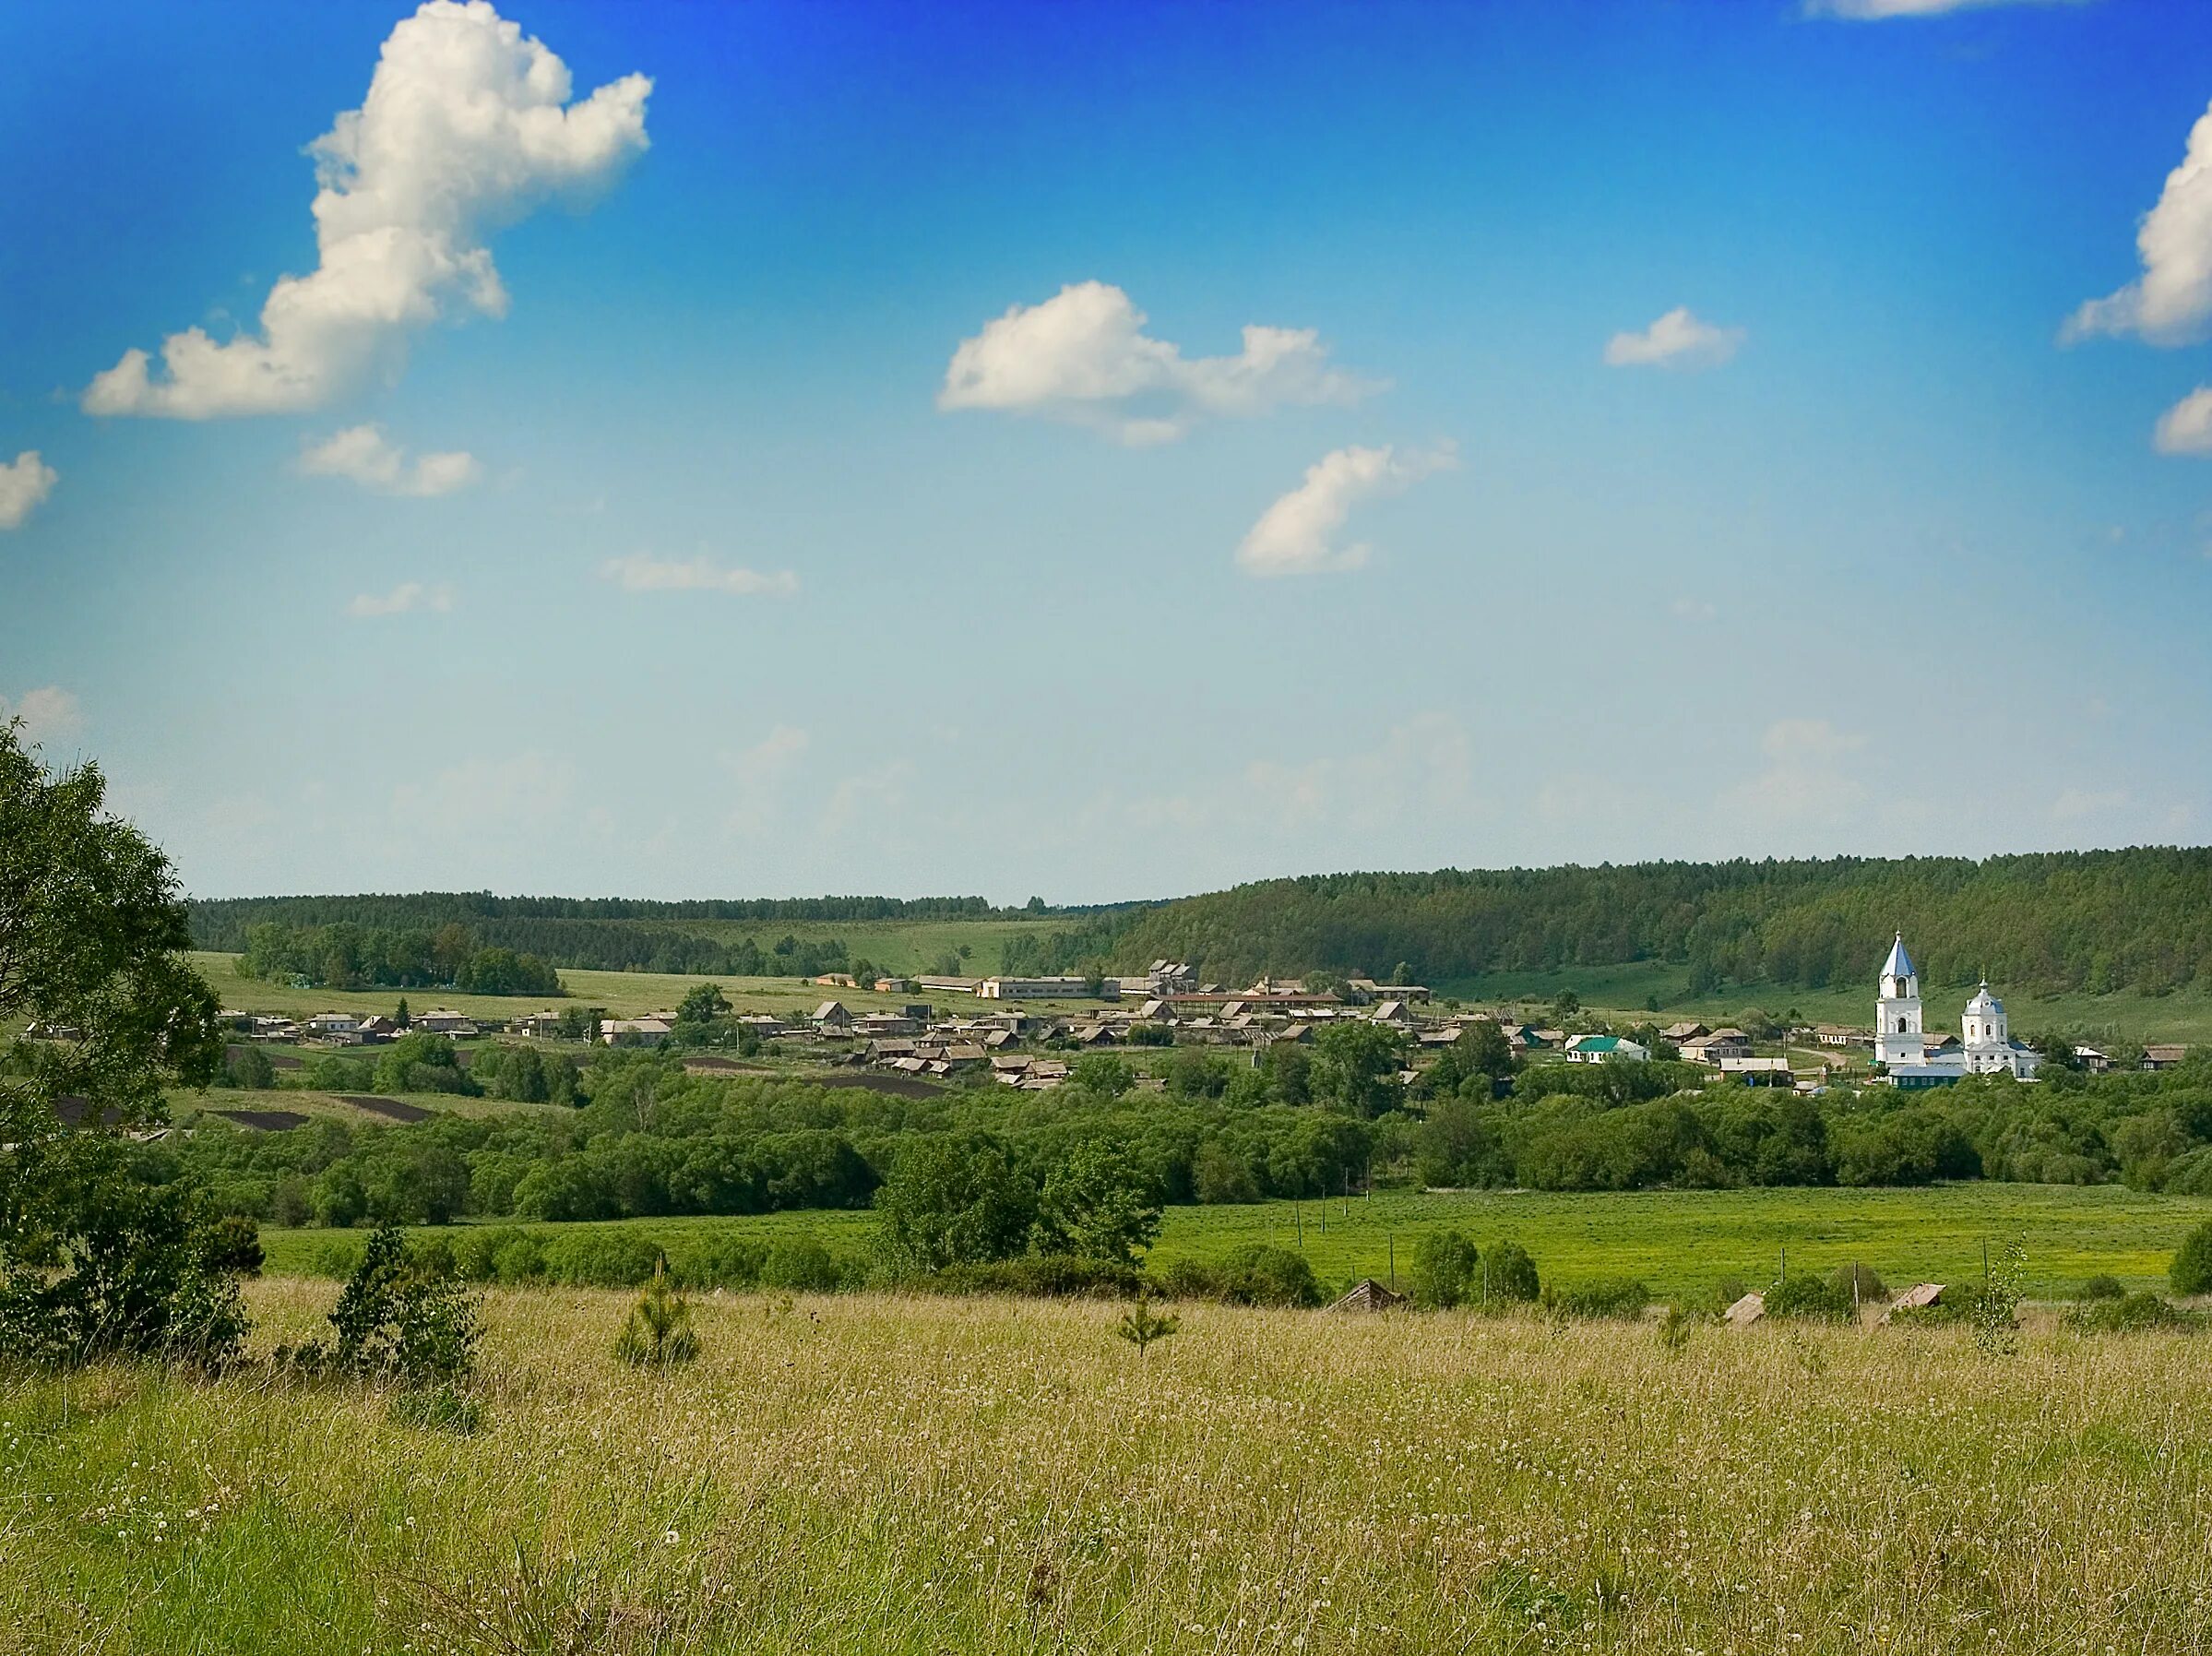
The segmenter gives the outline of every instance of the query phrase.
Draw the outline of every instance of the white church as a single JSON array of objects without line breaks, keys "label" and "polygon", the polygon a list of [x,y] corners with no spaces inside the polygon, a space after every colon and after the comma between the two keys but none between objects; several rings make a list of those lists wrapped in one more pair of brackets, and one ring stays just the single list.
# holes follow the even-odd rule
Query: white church
[{"label": "white church", "polygon": [[1926,1039],[1917,971],[1898,934],[1882,970],[1876,1009],[1874,1056],[1885,1068],[1893,1085],[1912,1090],[1949,1083],[1969,1075],[2008,1073],[2022,1080],[2033,1078],[2040,1060],[2038,1053],[2010,1037],[2005,1008],[1984,980],[1962,1014],[1962,1042],[1931,1045]]}]

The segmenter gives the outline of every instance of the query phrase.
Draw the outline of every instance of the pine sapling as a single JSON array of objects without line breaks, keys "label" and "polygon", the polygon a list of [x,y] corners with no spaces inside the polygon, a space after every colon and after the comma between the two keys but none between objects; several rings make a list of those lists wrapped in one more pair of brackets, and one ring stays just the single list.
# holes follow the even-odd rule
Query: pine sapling
[{"label": "pine sapling", "polygon": [[657,1258],[654,1274],[625,1323],[616,1343],[616,1356],[633,1365],[666,1370],[689,1363],[699,1355],[700,1342],[693,1323],[688,1301],[669,1281],[664,1255]]},{"label": "pine sapling", "polygon": [[1169,1337],[1177,1331],[1179,1322],[1175,1316],[1154,1311],[1150,1293],[1140,1293],[1131,1309],[1121,1318],[1116,1330],[1119,1337],[1136,1345],[1141,1356],[1152,1341]]}]

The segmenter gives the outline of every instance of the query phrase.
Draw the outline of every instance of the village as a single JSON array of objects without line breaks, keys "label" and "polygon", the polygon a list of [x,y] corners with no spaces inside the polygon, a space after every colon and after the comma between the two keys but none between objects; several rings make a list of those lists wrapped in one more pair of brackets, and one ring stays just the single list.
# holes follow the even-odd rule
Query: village
[{"label": "village", "polygon": [[[1902,1089],[1929,1086],[2001,1068],[2031,1081],[2040,1056],[2008,1033],[2003,1005],[1983,983],[1955,1034],[1922,1031],[1918,977],[1899,936],[1883,971],[1874,1027],[1788,1022],[1754,1031],[1690,1019],[1622,1026],[1584,1014],[1537,1022],[1563,1007],[1439,1005],[1430,987],[1356,976],[1325,984],[1267,976],[1242,989],[1203,980],[1188,962],[1155,959],[1143,974],[1097,977],[814,976],[808,986],[903,998],[898,1006],[856,1010],[832,996],[806,1011],[739,1013],[722,1021],[744,1050],[929,1083],[979,1076],[1021,1090],[1048,1091],[1069,1081],[1072,1059],[1087,1052],[1145,1053],[1177,1047],[1257,1051],[1279,1042],[1307,1042],[1330,1024],[1357,1020],[1391,1029],[1405,1043],[1404,1082],[1416,1080],[1425,1056],[1451,1046],[1474,1026],[1495,1024],[1516,1059],[1588,1065],[1678,1059],[1745,1085],[1817,1093],[1835,1079],[1885,1078]],[[494,1022],[441,1007],[399,1018],[330,1010],[300,1019],[228,1009],[223,1015],[237,1031],[257,1042],[345,1048],[383,1044],[411,1030],[465,1040],[489,1036],[684,1051],[687,1066],[706,1073],[737,1068],[736,1060],[709,1052],[675,1009],[613,1019],[581,1008],[541,1009]],[[2142,1048],[2142,1069],[2169,1069],[2188,1054],[2184,1044],[2154,1043]],[[2075,1066],[2098,1074],[2115,1066],[2112,1054],[2087,1044],[2072,1047]],[[1134,1085],[1143,1090],[1165,1084],[1141,1069]]]}]

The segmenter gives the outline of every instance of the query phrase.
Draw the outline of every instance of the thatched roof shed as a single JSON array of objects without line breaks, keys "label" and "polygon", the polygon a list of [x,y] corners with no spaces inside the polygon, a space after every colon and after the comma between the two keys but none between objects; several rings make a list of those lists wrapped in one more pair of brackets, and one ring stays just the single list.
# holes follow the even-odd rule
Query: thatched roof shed
[{"label": "thatched roof shed", "polygon": [[1764,1318],[1766,1315],[1765,1297],[1762,1293],[1753,1292],[1745,1294],[1728,1307],[1723,1317],[1724,1322],[1736,1327],[1747,1327]]}]

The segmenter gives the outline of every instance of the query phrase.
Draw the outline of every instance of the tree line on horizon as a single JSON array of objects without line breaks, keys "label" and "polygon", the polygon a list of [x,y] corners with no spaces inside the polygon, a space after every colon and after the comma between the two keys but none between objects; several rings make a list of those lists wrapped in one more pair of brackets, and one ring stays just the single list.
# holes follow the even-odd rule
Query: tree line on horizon
[{"label": "tree line on horizon", "polygon": [[[482,942],[567,967],[746,976],[799,976],[849,969],[847,945],[838,940],[716,938],[683,929],[681,919],[841,920],[1053,918],[1066,924],[1015,932],[1001,940],[1000,970],[1012,974],[1140,970],[1154,958],[1192,961],[1207,978],[1238,985],[1266,974],[1414,975],[1427,982],[1653,961],[1687,967],[1689,993],[1707,995],[1728,984],[1813,988],[1869,983],[1894,931],[1904,929],[1929,986],[1968,986],[1983,974],[2008,991],[2165,994],[2212,975],[2212,848],[2143,848],[1994,857],[1750,861],[1294,876],[1173,900],[1088,910],[994,909],[981,898],[661,902],[454,894],[218,899],[191,904],[194,937],[204,949],[244,950],[250,924],[419,929],[462,923]],[[946,962],[885,960],[890,971],[945,970]]]}]

